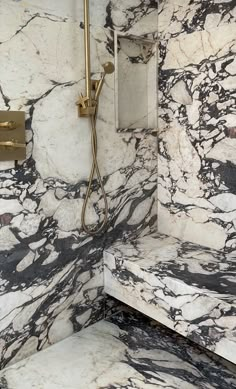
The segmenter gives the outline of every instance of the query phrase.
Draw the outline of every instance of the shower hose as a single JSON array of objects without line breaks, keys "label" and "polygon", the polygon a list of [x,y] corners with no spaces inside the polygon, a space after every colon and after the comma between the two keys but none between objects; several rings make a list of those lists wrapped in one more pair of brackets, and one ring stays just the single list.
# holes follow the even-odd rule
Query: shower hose
[{"label": "shower hose", "polygon": [[[92,159],[92,165],[87,188],[85,198],[82,209],[82,214],[81,218],[83,230],[90,235],[96,235],[102,232],[108,220],[108,205],[107,198],[103,183],[98,164],[97,159],[97,141],[96,118],[96,114],[90,116],[91,128],[91,137]],[[88,204],[88,202],[92,192],[91,188],[95,173],[96,172],[98,182],[100,186],[102,193],[102,197],[104,201],[105,209],[104,217],[103,221],[101,225],[94,229],[90,229],[87,225],[85,220]]]}]

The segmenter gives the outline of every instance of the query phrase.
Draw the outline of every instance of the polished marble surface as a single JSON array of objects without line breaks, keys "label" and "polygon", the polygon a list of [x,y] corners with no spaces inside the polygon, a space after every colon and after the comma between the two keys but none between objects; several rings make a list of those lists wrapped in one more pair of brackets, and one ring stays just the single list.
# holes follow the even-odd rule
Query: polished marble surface
[{"label": "polished marble surface", "polygon": [[[32,0],[28,1],[0,0],[0,110],[21,110],[26,112],[27,159],[18,163],[14,161],[0,163],[0,368],[15,362],[62,339],[104,317],[103,269],[102,256],[103,248],[124,235],[145,232],[156,227],[156,197],[157,175],[156,156],[157,152],[156,139],[151,134],[120,134],[115,130],[114,74],[107,76],[100,99],[98,119],[98,158],[108,199],[109,211],[109,220],[106,234],[93,238],[85,235],[81,226],[81,211],[91,164],[90,128],[87,119],[78,118],[76,102],[80,93],[84,93],[84,58],[83,1],[67,0]],[[91,60],[93,77],[100,77],[103,62],[114,61],[114,30],[135,28],[138,35],[146,32],[145,21],[148,14],[150,22],[156,9],[154,2],[137,3],[132,12],[127,2],[122,2],[122,13],[115,3],[106,0],[91,0]],[[87,220],[89,224],[102,223],[104,205],[100,190],[95,177],[92,188],[93,192],[88,208]],[[132,20],[125,16],[133,14]]]},{"label": "polished marble surface", "polygon": [[236,388],[236,367],[218,358],[214,358],[211,353],[207,353],[183,338],[137,313],[126,311],[108,320],[104,320],[37,354],[7,369],[0,374],[0,389],[30,389],[34,388],[47,389],[126,389],[131,388],[140,389],[163,388],[182,389],[221,389]]},{"label": "polished marble surface", "polygon": [[104,255],[105,267],[105,291],[114,297],[130,305],[181,334],[193,340],[197,343],[233,362],[236,363],[236,286],[235,282],[236,272],[236,253],[231,252],[227,254],[161,234],[155,234],[131,241],[119,241],[105,251]]},{"label": "polished marble surface", "polygon": [[148,37],[142,38],[128,34],[119,35],[115,34],[115,86],[116,108],[116,125],[119,132],[136,131],[153,132],[157,130],[157,43]]},{"label": "polished marble surface", "polygon": [[234,0],[221,1],[215,0],[167,0],[160,1],[158,22],[159,44],[159,142],[158,165],[158,226],[160,232],[220,250],[224,249],[234,251],[236,247],[236,141],[227,136],[228,129],[235,126],[236,121],[235,108],[236,66],[236,5]]}]

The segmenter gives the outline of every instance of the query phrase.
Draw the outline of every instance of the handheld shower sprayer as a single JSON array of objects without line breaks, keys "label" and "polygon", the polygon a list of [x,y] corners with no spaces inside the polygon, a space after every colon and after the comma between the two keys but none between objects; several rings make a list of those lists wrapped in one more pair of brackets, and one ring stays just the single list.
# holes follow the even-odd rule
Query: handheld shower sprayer
[{"label": "handheld shower sprayer", "polygon": [[[85,79],[86,93],[85,97],[81,94],[77,103],[80,117],[87,117],[90,119],[91,127],[91,137],[92,157],[93,157],[91,170],[88,182],[88,185],[82,209],[82,214],[81,219],[83,230],[90,235],[96,235],[102,232],[108,221],[108,205],[107,198],[99,168],[97,160],[97,135],[96,124],[99,99],[105,79],[106,75],[114,73],[114,66],[111,62],[107,62],[102,65],[104,70],[100,79],[98,80],[92,80],[91,75],[90,43],[89,13],[89,0],[84,0],[84,35],[85,57],[85,71],[86,75]],[[88,227],[85,220],[87,207],[92,190],[92,184],[95,173],[96,172],[98,182],[100,186],[105,207],[104,218],[101,225],[94,229]]]},{"label": "handheld shower sprayer", "polygon": [[113,73],[115,68],[114,67],[113,63],[109,62],[106,62],[106,63],[102,65],[104,70],[104,71],[101,78],[98,83],[96,88],[95,95],[95,101],[97,101],[100,95],[105,79],[105,78],[107,74],[111,74]]}]

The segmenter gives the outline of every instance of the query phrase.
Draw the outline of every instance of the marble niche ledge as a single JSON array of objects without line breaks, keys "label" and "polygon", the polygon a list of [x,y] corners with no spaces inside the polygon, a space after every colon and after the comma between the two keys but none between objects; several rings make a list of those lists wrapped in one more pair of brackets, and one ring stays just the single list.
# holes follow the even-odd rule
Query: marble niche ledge
[{"label": "marble niche ledge", "polygon": [[191,243],[182,241],[165,235],[156,233],[133,241],[119,241],[104,252],[105,276],[105,292],[110,295],[163,324],[169,328],[186,337],[198,344],[232,362],[236,364],[236,252],[227,254]]}]

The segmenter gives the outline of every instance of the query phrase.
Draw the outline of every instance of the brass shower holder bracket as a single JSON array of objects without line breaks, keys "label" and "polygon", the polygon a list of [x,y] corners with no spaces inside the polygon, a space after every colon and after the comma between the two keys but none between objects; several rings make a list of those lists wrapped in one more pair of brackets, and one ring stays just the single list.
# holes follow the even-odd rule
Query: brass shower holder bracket
[{"label": "brass shower holder bracket", "polygon": [[91,80],[91,84],[92,90],[96,92],[96,91],[99,85],[100,81],[101,80]]},{"label": "brass shower holder bracket", "polygon": [[[83,96],[82,93],[79,97],[78,102],[77,101],[79,116],[82,117],[88,117],[92,116],[96,114],[97,100],[92,98],[90,100],[87,96]],[[91,80],[91,91],[94,92],[94,98],[100,83],[100,80]]]},{"label": "brass shower holder bracket", "polygon": [[95,115],[96,111],[96,104],[94,105],[95,102],[91,102],[92,105],[88,105],[89,103],[89,101],[87,97],[83,97],[82,94],[79,98],[78,102],[76,103],[78,106],[78,112],[80,117],[89,117]]},{"label": "brass shower holder bracket", "polygon": [[23,160],[26,158],[25,128],[25,113],[18,111],[0,111],[0,161]]}]

